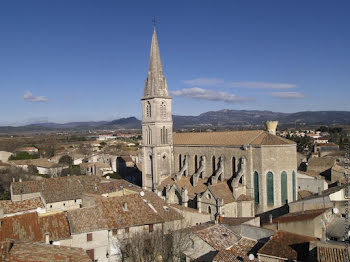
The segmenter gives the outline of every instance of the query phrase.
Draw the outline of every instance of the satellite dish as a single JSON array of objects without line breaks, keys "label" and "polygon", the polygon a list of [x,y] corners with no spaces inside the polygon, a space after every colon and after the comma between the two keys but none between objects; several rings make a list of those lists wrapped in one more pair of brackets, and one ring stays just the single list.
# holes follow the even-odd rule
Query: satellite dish
[{"label": "satellite dish", "polygon": [[110,176],[106,176],[106,179],[110,179]]},{"label": "satellite dish", "polygon": [[158,197],[161,197],[162,196],[162,192],[160,191],[157,193]]},{"label": "satellite dish", "polygon": [[142,197],[146,194],[142,191],[140,193],[141,198]]},{"label": "satellite dish", "polygon": [[37,209],[37,213],[41,213],[41,208],[39,206]]},{"label": "satellite dish", "polygon": [[253,254],[249,254],[249,260],[254,260],[255,258],[255,257]]},{"label": "satellite dish", "polygon": [[335,207],[332,209],[332,210],[334,214],[338,214],[339,213],[339,209]]}]

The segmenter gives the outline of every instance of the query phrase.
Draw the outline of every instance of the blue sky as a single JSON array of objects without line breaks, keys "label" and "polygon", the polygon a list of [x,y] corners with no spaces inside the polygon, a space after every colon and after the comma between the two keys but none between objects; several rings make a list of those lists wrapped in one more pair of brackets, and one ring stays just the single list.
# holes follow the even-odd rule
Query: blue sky
[{"label": "blue sky", "polygon": [[0,125],[51,121],[58,122],[96,120],[108,120],[130,116],[141,117],[140,99],[142,95],[147,71],[150,45],[153,28],[152,19],[154,15],[159,22],[157,30],[164,71],[168,81],[169,88],[173,95],[173,114],[195,115],[212,110],[228,109],[269,110],[283,112],[293,112],[309,110],[350,110],[349,96],[350,66],[349,1],[260,1],[247,0],[235,1],[139,1],[93,0],[29,1],[1,0],[0,5],[0,88],[1,92],[0,115]]}]

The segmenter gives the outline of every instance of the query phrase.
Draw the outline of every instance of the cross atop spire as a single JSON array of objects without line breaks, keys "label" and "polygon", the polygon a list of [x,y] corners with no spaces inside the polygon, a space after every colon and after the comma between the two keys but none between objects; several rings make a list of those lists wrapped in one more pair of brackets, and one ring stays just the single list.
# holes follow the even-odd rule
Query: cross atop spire
[{"label": "cross atop spire", "polygon": [[160,54],[156,30],[155,26],[154,28],[150,53],[149,66],[148,74],[145,85],[144,94],[144,98],[160,97],[169,98],[169,94],[166,79],[163,74]]}]

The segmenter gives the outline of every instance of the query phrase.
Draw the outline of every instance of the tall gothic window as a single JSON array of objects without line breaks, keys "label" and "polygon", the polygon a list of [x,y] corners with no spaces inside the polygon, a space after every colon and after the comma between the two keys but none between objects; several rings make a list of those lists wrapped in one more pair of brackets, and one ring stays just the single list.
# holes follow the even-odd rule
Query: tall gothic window
[{"label": "tall gothic window", "polygon": [[282,204],[285,204],[288,200],[288,193],[287,184],[288,186],[287,179],[287,174],[284,170],[281,174],[281,200]]},{"label": "tall gothic window", "polygon": [[293,197],[293,201],[296,201],[296,175],[294,170],[292,173],[292,187]]},{"label": "tall gothic window", "polygon": [[168,140],[168,132],[167,132],[168,130],[163,126],[164,127],[160,130],[161,134],[161,144],[167,144]]},{"label": "tall gothic window", "polygon": [[274,205],[274,183],[273,174],[272,172],[268,172],[266,176],[266,180],[267,196],[267,205]]},{"label": "tall gothic window", "polygon": [[160,115],[162,118],[166,118],[166,106],[165,102],[161,102],[163,103],[160,105]]},{"label": "tall gothic window", "polygon": [[194,158],[195,172],[196,172],[198,168],[198,158],[196,154]]},{"label": "tall gothic window", "polygon": [[151,105],[149,101],[147,101],[146,108],[146,115],[147,117],[151,117]]},{"label": "tall gothic window", "polygon": [[149,127],[148,134],[148,144],[151,144],[152,142],[152,131]]},{"label": "tall gothic window", "polygon": [[259,204],[259,176],[258,172],[255,171],[254,174],[254,195],[255,203],[258,204]]},{"label": "tall gothic window", "polygon": [[182,166],[182,157],[180,153],[179,155],[179,172],[181,170]]},{"label": "tall gothic window", "polygon": [[234,157],[232,157],[232,175],[235,175],[236,171],[236,158]]},{"label": "tall gothic window", "polygon": [[216,170],[216,159],[214,155],[212,158],[212,173],[214,174]]}]

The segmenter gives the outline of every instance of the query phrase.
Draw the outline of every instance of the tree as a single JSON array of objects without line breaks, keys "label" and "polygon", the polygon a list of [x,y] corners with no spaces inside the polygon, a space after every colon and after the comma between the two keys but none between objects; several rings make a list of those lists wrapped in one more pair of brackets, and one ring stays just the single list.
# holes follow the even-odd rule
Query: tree
[{"label": "tree", "polygon": [[189,230],[184,229],[165,232],[160,229],[153,232],[144,231],[135,233],[130,237],[119,240],[118,247],[120,251],[121,261],[147,262],[151,262],[155,261],[160,262],[168,262],[179,261],[185,251],[189,249],[191,245],[190,238],[189,239],[190,234]]},{"label": "tree", "polygon": [[9,158],[9,160],[22,160],[35,159],[39,157],[37,154],[31,154],[27,152],[20,152],[16,153],[16,155],[11,155]]},{"label": "tree", "polygon": [[59,160],[59,163],[63,164],[67,164],[67,165],[71,166],[73,165],[73,161],[72,157],[67,155],[63,155]]}]

